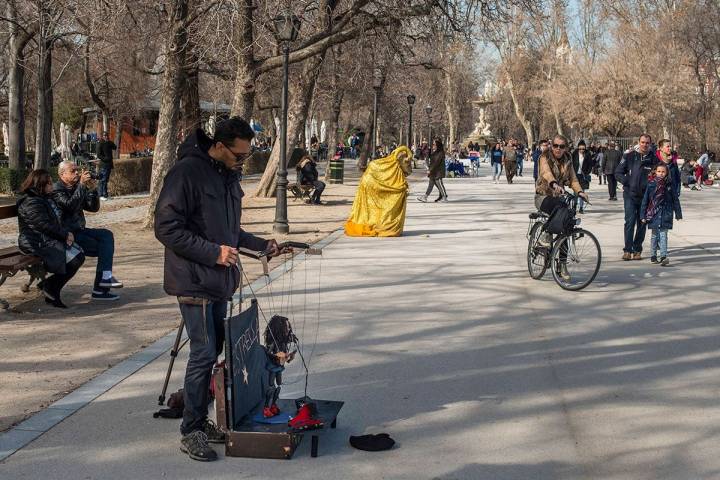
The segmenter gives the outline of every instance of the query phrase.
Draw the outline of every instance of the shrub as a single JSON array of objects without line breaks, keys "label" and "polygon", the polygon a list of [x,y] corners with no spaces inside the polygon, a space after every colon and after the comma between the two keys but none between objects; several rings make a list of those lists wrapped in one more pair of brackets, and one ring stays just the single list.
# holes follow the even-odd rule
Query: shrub
[{"label": "shrub", "polygon": [[112,196],[124,195],[149,191],[153,159],[152,157],[137,157],[139,158],[118,159],[113,162],[114,167],[110,177],[110,181],[108,187],[108,193]]},{"label": "shrub", "polygon": [[[19,169],[12,169],[5,167],[0,167],[0,193],[5,194],[12,194],[16,192],[31,170]],[[51,166],[48,170],[54,181],[58,180],[57,169]]]}]

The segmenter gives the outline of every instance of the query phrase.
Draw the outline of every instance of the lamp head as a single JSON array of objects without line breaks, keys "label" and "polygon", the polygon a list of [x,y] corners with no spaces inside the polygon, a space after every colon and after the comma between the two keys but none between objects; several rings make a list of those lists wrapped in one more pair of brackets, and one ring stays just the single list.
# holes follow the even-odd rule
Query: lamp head
[{"label": "lamp head", "polygon": [[416,98],[413,94],[411,94],[407,96],[407,101],[410,106],[414,105]]},{"label": "lamp head", "polygon": [[301,19],[290,11],[285,11],[273,19],[273,23],[275,28],[275,34],[276,38],[279,43],[288,42],[294,42],[298,37],[301,24]]}]

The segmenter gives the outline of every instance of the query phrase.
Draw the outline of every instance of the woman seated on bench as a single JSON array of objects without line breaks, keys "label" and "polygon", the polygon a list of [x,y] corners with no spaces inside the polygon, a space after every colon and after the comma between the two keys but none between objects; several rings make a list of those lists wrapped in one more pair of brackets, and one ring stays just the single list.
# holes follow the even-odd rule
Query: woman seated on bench
[{"label": "woman seated on bench", "polygon": [[21,186],[21,194],[17,201],[19,230],[18,246],[23,254],[39,256],[42,260],[45,270],[54,274],[40,284],[47,303],[59,308],[67,308],[60,299],[60,291],[64,286],[76,273],[86,258],[77,245],[73,245],[74,236],[62,226],[58,209],[50,197],[53,187],[51,176],[46,170],[39,169],[31,172]]},{"label": "woman seated on bench", "polygon": [[309,203],[321,205],[320,197],[325,187],[325,183],[318,180],[319,175],[314,160],[308,155],[304,155],[300,160],[297,167],[298,183],[302,185],[311,185],[314,187],[314,191],[311,196]]}]

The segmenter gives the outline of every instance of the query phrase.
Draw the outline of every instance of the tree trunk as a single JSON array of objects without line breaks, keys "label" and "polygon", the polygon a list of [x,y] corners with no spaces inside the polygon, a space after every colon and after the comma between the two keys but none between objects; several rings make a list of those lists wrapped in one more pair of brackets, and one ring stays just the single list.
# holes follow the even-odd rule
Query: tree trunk
[{"label": "tree trunk", "polygon": [[258,76],[255,70],[253,24],[253,0],[238,0],[238,6],[241,12],[237,27],[238,32],[241,39],[238,52],[236,76],[234,84],[234,94],[231,115],[239,116],[249,122],[253,114],[256,91],[255,86]]},{"label": "tree trunk", "polygon": [[456,102],[455,95],[455,90],[453,80],[449,72],[444,71],[444,75],[446,83],[445,108],[448,119],[449,133],[449,141],[447,146],[447,150],[450,151],[455,143],[457,135],[457,117],[455,109]]},{"label": "tree trunk", "polygon": [[178,140],[180,109],[180,99],[182,95],[183,73],[188,45],[188,37],[185,23],[188,16],[188,0],[173,0],[172,5],[171,29],[172,35],[166,49],[166,60],[163,74],[159,115],[152,169],[150,188],[150,199],[145,224],[146,228],[153,228],[154,222],[155,206],[166,175],[170,168],[175,164]]},{"label": "tree trunk", "polygon": [[187,64],[183,71],[182,104],[182,109],[181,113],[182,119],[181,123],[182,127],[181,139],[192,133],[201,126],[201,115],[199,95],[199,81],[198,60],[194,52],[189,52],[188,66]]},{"label": "tree trunk", "polygon": [[554,102],[553,103],[553,113],[555,121],[557,134],[562,135],[564,135],[563,131],[562,122],[559,113],[558,109]]},{"label": "tree trunk", "polygon": [[[305,61],[302,71],[296,81],[291,84],[288,112],[287,133],[287,145],[288,149],[287,156],[288,162],[296,145],[300,132],[304,132],[306,122],[319,71],[325,57],[324,53]],[[255,193],[255,197],[274,197],[280,156],[280,141],[274,143],[268,163]]]},{"label": "tree trunk", "polygon": [[[25,86],[24,82],[25,72],[24,64],[25,60],[24,49],[34,34],[20,29],[16,24],[11,24],[10,28],[8,70],[8,137],[9,165],[10,169],[20,169],[25,167],[25,128],[24,103]],[[12,20],[17,20],[17,13],[14,1],[8,1],[7,16]]]},{"label": "tree trunk", "polygon": [[534,139],[532,126],[518,100],[516,95],[513,81],[510,75],[507,76],[508,82],[508,86],[517,119],[521,124],[526,134],[527,145],[530,146],[534,143]]},{"label": "tree trunk", "polygon": [[116,126],[114,138],[113,143],[117,146],[116,150],[113,150],[113,158],[118,159],[120,155],[122,136],[122,131],[123,117],[117,112],[115,116],[116,120]]},{"label": "tree trunk", "polygon": [[51,142],[53,114],[52,62],[52,41],[45,40],[40,43],[38,50],[38,71],[37,100],[36,130],[34,168],[39,169],[47,169],[49,165],[49,161],[52,148]]}]

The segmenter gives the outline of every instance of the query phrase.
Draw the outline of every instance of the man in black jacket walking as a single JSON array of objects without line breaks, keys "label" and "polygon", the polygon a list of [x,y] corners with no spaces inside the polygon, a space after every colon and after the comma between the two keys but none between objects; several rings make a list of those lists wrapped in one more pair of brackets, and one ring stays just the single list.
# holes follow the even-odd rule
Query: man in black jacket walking
[{"label": "man in black jacket walking", "polygon": [[608,187],[609,196],[609,200],[613,201],[617,201],[617,180],[615,176],[615,171],[622,157],[622,153],[618,150],[616,148],[615,142],[611,141],[603,155],[603,169]]},{"label": "man in black jacket walking", "polygon": [[108,196],[108,192],[107,187],[113,167],[113,150],[117,150],[117,146],[113,142],[109,140],[107,132],[104,132],[101,140],[98,144],[97,151],[99,163],[99,183],[98,188],[101,200],[107,200]]},{"label": "man in black jacket walking", "polygon": [[251,153],[251,141],[255,134],[248,123],[237,116],[217,124],[212,140],[200,129],[186,138],[178,152],[178,162],[168,173],[157,202],[155,216],[155,235],[165,247],[164,288],[169,295],[177,296],[190,341],[190,351],[184,383],[184,409],[181,430],[181,450],[195,460],[208,461],[217,459],[217,454],[207,443],[224,443],[224,433],[207,418],[209,389],[212,369],[224,344],[224,321],[228,302],[240,284],[240,272],[237,261],[239,246],[257,251],[272,248],[274,256],[280,253],[276,240],[265,240],[243,231],[240,225],[242,192],[237,172]]},{"label": "man in black jacket walking", "polygon": [[642,247],[646,232],[646,224],[642,223],[641,205],[648,182],[648,177],[657,162],[657,158],[650,150],[652,140],[649,134],[640,135],[638,150],[632,149],[624,154],[615,171],[615,177],[623,186],[624,208],[625,215],[624,234],[625,245],[622,259],[626,261],[631,260],[641,260]]}]

